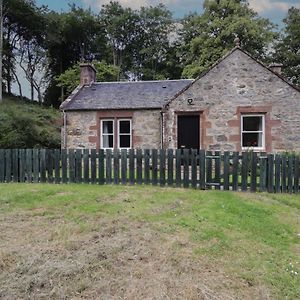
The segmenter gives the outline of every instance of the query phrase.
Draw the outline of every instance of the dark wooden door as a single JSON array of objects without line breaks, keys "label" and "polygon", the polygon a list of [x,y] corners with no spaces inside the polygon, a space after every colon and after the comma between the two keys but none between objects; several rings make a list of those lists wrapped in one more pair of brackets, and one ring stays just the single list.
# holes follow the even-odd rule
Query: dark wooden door
[{"label": "dark wooden door", "polygon": [[178,126],[177,131],[178,135],[178,148],[180,149],[184,148],[189,149],[199,149],[200,147],[200,140],[199,115],[181,115],[183,116],[178,116]]}]

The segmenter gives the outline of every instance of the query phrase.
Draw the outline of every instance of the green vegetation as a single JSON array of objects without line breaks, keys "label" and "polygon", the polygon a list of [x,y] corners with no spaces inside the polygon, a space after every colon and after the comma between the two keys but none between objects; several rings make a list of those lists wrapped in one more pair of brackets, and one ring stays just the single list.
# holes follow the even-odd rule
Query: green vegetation
[{"label": "green vegetation", "polygon": [[[202,191],[147,187],[114,186],[66,185],[54,185],[4,184],[1,187],[0,204],[0,216],[7,218],[14,215],[29,214],[32,222],[42,217],[44,221],[60,219],[61,223],[70,225],[69,231],[64,232],[64,239],[78,228],[79,232],[100,231],[99,222],[104,226],[104,222],[116,222],[121,221],[123,230],[133,227],[134,222],[140,222],[146,226],[150,226],[159,235],[163,234],[173,239],[179,236],[188,235],[189,247],[192,252],[190,259],[196,261],[212,261],[215,268],[224,272],[236,283],[236,289],[241,282],[250,289],[250,297],[257,298],[263,296],[254,293],[262,286],[271,299],[300,299],[300,236],[299,209],[300,195],[278,195],[261,193],[257,194],[213,191]],[[183,244],[175,243],[173,251],[183,251]]]},{"label": "green vegetation", "polygon": [[0,148],[60,148],[60,120],[61,116],[58,110],[47,107],[43,107],[35,103],[18,99],[17,97],[9,96],[5,96],[3,102],[0,107]]}]

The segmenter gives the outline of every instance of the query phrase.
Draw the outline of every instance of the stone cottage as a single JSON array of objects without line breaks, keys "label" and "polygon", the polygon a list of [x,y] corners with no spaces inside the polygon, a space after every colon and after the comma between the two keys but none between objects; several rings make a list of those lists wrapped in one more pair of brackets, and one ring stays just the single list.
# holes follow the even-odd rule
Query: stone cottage
[{"label": "stone cottage", "polygon": [[96,71],[90,64],[81,65],[81,84],[61,106],[64,117],[64,125],[62,131],[62,146],[66,148],[189,148],[195,149],[240,151],[250,149],[269,152],[284,151],[300,151],[300,91],[281,76],[281,65],[273,65],[268,67],[256,60],[238,46],[213,65],[210,69],[195,80],[168,80],[156,81],[95,83]]}]

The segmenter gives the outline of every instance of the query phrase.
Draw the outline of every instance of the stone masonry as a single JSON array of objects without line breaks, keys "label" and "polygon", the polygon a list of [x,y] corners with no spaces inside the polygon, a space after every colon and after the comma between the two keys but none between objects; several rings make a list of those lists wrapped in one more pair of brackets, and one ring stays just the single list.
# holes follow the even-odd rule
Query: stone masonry
[{"label": "stone masonry", "polygon": [[115,119],[122,118],[132,118],[132,142],[134,148],[161,148],[161,125],[160,110],[138,110],[132,111],[124,110],[110,110],[108,111],[67,111],[67,134],[66,141],[67,143],[66,148],[100,148],[100,120],[111,118]]},{"label": "stone masonry", "polygon": [[237,47],[235,50],[203,76],[190,85],[186,90],[169,102],[164,112],[164,148],[177,148],[177,116],[181,114],[192,113],[200,115],[200,138],[201,148],[208,150],[241,150],[241,135],[240,130],[242,113],[260,113],[265,114],[266,130],[266,151],[300,151],[300,92],[287,83],[281,78],[253,59]]}]

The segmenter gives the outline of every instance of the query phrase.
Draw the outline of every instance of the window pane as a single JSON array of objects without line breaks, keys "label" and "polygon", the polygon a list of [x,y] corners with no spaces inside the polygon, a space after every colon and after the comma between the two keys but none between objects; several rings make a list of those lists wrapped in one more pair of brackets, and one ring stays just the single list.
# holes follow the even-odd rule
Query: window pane
[{"label": "window pane", "polygon": [[120,148],[130,148],[130,135],[120,135]]},{"label": "window pane", "polygon": [[262,129],[262,116],[245,116],[247,117],[243,117],[243,131],[261,131]]},{"label": "window pane", "polygon": [[130,122],[129,120],[125,120],[123,121],[119,121],[119,128],[120,132],[118,133],[128,133],[129,135],[130,131]]},{"label": "window pane", "polygon": [[262,141],[262,133],[243,133],[242,144],[243,147],[261,147],[263,146]]},{"label": "window pane", "polygon": [[113,135],[103,135],[103,143],[102,148],[113,148]]},{"label": "window pane", "polygon": [[103,130],[102,128],[103,132],[104,133],[113,133],[113,121],[103,121]]}]

